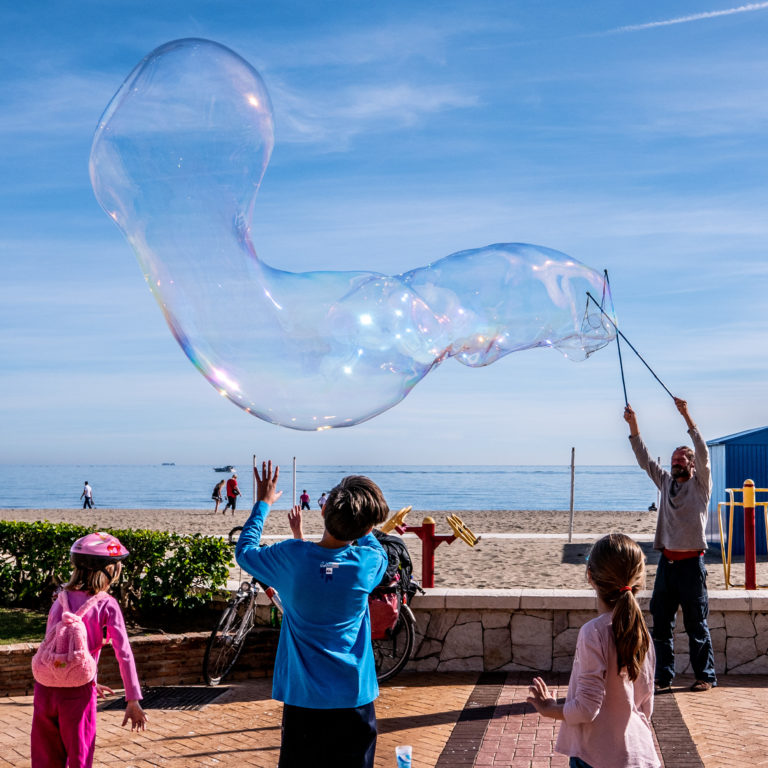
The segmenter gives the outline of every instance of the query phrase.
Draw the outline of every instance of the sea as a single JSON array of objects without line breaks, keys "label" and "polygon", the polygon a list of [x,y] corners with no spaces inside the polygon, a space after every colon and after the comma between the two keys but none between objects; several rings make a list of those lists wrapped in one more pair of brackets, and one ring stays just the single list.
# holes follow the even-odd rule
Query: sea
[{"label": "sea", "polygon": [[[518,466],[382,465],[298,465],[295,471],[296,499],[306,488],[316,509],[320,494],[328,491],[344,476],[354,474],[368,475],[380,486],[392,510],[411,505],[417,510],[570,510],[571,472],[569,465]],[[229,478],[230,473],[216,472],[214,467],[197,465],[118,465],[78,464],[74,465],[0,465],[0,508],[77,508],[83,504],[79,499],[85,480],[92,486],[95,506],[105,508],[167,509],[202,509],[212,506],[211,493],[217,480]],[[656,490],[644,472],[636,466],[576,466],[574,477],[574,510],[646,511],[657,500]],[[290,460],[281,464],[279,486],[285,493],[275,508],[287,510],[293,499],[294,471]],[[253,490],[251,466],[236,466],[243,502],[251,503]]]}]

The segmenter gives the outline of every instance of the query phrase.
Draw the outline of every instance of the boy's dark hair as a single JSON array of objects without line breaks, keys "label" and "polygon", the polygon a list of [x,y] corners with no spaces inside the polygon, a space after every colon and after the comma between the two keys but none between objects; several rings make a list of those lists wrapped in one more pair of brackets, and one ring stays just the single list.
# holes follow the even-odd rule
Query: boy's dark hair
[{"label": "boy's dark hair", "polygon": [[354,475],[346,477],[329,492],[324,508],[325,527],[332,536],[341,541],[352,541],[366,534],[371,528],[384,522],[389,514],[389,508],[379,487],[367,477]]}]

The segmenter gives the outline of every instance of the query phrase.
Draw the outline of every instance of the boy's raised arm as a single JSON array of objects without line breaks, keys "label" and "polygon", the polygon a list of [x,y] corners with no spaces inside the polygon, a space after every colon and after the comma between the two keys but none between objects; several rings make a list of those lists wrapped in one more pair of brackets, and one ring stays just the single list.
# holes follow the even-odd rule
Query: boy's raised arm
[{"label": "boy's raised arm", "polygon": [[300,506],[296,505],[288,512],[288,519],[290,528],[294,539],[302,540],[304,538],[302,522],[302,514]]},{"label": "boy's raised arm", "polygon": [[251,574],[268,583],[274,580],[276,574],[274,553],[270,547],[259,547],[263,526],[271,505],[282,495],[282,491],[277,491],[276,487],[279,474],[279,466],[275,467],[273,472],[271,459],[268,463],[263,461],[261,474],[254,468],[257,490],[257,500],[248,519],[245,524],[238,540],[235,553],[238,564]]}]

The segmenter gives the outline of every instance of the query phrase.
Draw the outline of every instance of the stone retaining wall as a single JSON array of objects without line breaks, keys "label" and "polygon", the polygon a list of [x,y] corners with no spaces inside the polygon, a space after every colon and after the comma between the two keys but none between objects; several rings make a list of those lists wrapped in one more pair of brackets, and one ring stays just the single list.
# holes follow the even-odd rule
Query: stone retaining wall
[{"label": "stone retaining wall", "polygon": [[[414,599],[413,608],[418,627],[417,645],[409,668],[425,671],[570,671],[579,627],[596,616],[596,599],[592,590],[466,590],[434,589]],[[768,674],[768,595],[742,590],[710,591],[710,626],[718,674]],[[688,653],[688,641],[680,611],[675,636],[676,666],[678,673],[691,672]],[[653,620],[647,610],[651,592],[642,592],[639,599],[650,628]]]},{"label": "stone retaining wall", "polygon": [[[579,628],[596,615],[596,599],[592,590],[552,590],[492,589],[481,590],[432,589],[425,595],[415,597],[412,607],[417,621],[418,636],[409,669],[424,671],[569,671]],[[768,674],[768,594],[738,590],[710,591],[710,625],[718,674]],[[140,678],[145,685],[202,683],[202,662],[208,632],[182,635],[154,635],[131,638]],[[0,646],[0,695],[20,694],[32,691],[30,660],[38,644]],[[278,632],[265,626],[253,632],[231,679],[262,676],[272,672]],[[675,638],[677,672],[690,672],[687,637],[683,629],[682,614],[678,614]],[[103,650],[98,679],[114,687],[122,687],[114,655],[109,647]],[[653,621],[647,611],[651,592],[642,592],[639,597],[650,627]],[[268,600],[260,593],[260,616],[268,623]]]}]

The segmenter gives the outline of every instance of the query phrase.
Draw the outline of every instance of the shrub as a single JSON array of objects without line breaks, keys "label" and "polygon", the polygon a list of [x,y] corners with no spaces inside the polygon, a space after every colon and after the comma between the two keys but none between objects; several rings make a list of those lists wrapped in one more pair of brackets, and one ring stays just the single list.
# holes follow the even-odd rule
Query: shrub
[{"label": "shrub", "polygon": [[[226,540],[197,534],[186,536],[160,531],[121,529],[105,529],[120,539],[130,552],[118,583],[110,590],[120,603],[127,620],[135,621],[165,615],[169,612],[177,616],[202,607],[225,585],[232,560],[232,550]],[[47,611],[56,588],[68,580],[71,570],[69,550],[73,542],[95,529],[66,523],[0,521],[0,605],[24,607]]]}]

